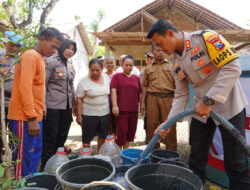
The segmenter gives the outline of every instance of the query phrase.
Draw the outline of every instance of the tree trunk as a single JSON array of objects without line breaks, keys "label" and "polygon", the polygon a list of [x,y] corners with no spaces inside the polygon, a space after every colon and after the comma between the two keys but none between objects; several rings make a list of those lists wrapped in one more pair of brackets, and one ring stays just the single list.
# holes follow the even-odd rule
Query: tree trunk
[{"label": "tree trunk", "polygon": [[7,131],[5,117],[5,107],[4,90],[4,81],[6,77],[7,76],[1,76],[1,84],[2,82],[1,91],[1,127],[2,135],[1,135],[4,148],[5,152],[3,156],[2,157],[3,162],[9,163],[8,164],[8,165],[5,169],[5,180],[9,179],[11,176],[11,172],[12,156],[12,152],[9,146],[7,139]]},{"label": "tree trunk", "polygon": [[44,8],[42,13],[40,17],[40,26],[39,31],[43,30],[45,27],[46,21],[48,16],[58,2],[60,0],[51,0],[49,4]]}]

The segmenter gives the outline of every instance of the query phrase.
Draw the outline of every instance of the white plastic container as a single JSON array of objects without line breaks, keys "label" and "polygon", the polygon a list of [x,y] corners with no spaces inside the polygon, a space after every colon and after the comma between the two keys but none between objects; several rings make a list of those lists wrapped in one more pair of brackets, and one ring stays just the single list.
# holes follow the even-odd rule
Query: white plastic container
[{"label": "white plastic container", "polygon": [[114,140],[113,136],[109,135],[108,137],[107,135],[105,142],[101,147],[99,152],[101,155],[108,156],[111,158],[111,162],[116,165],[116,166],[121,164],[121,160],[120,149],[118,145],[114,142]]},{"label": "white plastic container", "polygon": [[68,155],[67,157],[65,150],[64,152],[64,147],[59,147],[57,150],[56,154],[51,157],[47,162],[44,169],[44,172],[50,174],[55,174],[58,167],[69,160]]}]

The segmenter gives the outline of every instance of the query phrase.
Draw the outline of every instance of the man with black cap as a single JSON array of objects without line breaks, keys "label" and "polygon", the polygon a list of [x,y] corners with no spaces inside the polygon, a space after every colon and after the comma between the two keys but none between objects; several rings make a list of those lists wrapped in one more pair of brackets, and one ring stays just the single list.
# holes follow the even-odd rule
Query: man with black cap
[{"label": "man with black cap", "polygon": [[[5,34],[6,38],[2,38],[3,43],[5,48],[5,52],[0,53],[0,71],[5,73],[8,72],[7,77],[4,82],[5,105],[5,111],[6,119],[5,117],[6,123],[6,127],[9,123],[9,122],[7,118],[8,111],[8,107],[11,96],[11,91],[13,82],[14,72],[14,66],[11,67],[11,65],[15,64],[16,58],[16,54],[17,56],[23,44],[21,36],[11,31],[6,31]],[[1,136],[0,137],[0,152],[2,151],[3,147]],[[0,157],[0,164],[1,162],[1,155]],[[2,85],[1,83],[0,81],[0,85]],[[0,127],[1,129],[1,125],[0,123]],[[1,98],[1,93],[0,96]]]}]

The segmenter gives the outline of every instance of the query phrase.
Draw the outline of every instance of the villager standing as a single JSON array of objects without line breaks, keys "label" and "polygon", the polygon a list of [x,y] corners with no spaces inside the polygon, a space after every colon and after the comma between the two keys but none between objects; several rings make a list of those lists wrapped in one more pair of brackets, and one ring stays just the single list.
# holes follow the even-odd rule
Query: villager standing
[{"label": "villager standing", "polygon": [[20,63],[15,66],[14,78],[11,99],[9,105],[8,119],[10,120],[13,133],[20,139],[19,143],[13,154],[14,161],[19,160],[15,168],[15,175],[18,180],[22,176],[25,176],[37,172],[37,168],[39,163],[42,152],[42,126],[43,110],[45,94],[45,68],[44,57],[50,57],[60,46],[64,36],[56,29],[51,27],[48,27],[41,31],[39,35],[39,41],[35,48],[28,50],[21,55]]},{"label": "villager standing", "polygon": [[89,74],[81,79],[78,85],[76,93],[77,99],[77,109],[76,120],[78,124],[82,126],[82,139],[83,147],[90,147],[91,142],[95,136],[98,136],[97,143],[97,152],[99,152],[100,147],[105,141],[105,139],[108,134],[109,130],[110,112],[108,95],[110,94],[110,80],[108,76],[103,72],[103,66],[102,62],[98,59],[92,59],[89,63]]},{"label": "villager standing", "polygon": [[[147,120],[146,139],[146,143],[149,143],[152,138],[153,138],[155,129],[157,128],[159,124],[165,121],[171,109],[174,96],[174,90],[175,86],[173,77],[171,73],[170,62],[165,59],[165,54],[161,49],[152,43],[152,53],[154,56],[154,62],[146,67],[144,72],[143,85],[143,92],[141,106],[141,111],[144,115],[145,111],[145,100],[147,96],[147,108],[146,112],[149,119]],[[176,126],[173,126],[168,132],[167,136],[165,141],[166,149],[176,151],[177,147]],[[155,148],[160,148],[160,143],[156,144]]]},{"label": "villager standing", "polygon": [[142,89],[139,77],[131,73],[134,64],[134,60],[132,56],[128,55],[123,60],[122,66],[123,68],[123,73],[118,73],[113,76],[111,83],[111,93],[112,107],[113,105],[112,112],[116,116],[117,120],[117,138],[115,142],[119,145],[121,149],[125,149],[129,147],[131,141],[133,143],[137,127],[138,117],[138,105],[140,100],[140,96]]}]

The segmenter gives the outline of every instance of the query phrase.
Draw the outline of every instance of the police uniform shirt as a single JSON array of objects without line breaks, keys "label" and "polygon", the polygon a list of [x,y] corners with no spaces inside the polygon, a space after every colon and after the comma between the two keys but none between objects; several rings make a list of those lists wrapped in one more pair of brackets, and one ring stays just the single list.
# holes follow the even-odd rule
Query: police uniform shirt
[{"label": "police uniform shirt", "polygon": [[164,60],[161,64],[157,64],[155,63],[147,65],[144,71],[143,83],[143,86],[147,87],[147,92],[164,93],[170,93],[174,91],[174,81],[173,77],[171,73],[171,63],[166,60]]},{"label": "police uniform shirt", "polygon": [[65,110],[67,106],[67,97],[69,101],[69,106],[70,108],[75,105],[76,101],[75,100],[75,92],[74,88],[73,83],[75,72],[75,71],[72,64],[71,63],[67,63],[67,65],[63,63],[58,55],[59,54],[55,54],[50,57],[46,59],[46,102],[47,108],[56,109],[63,109]]},{"label": "police uniform shirt", "polygon": [[[184,38],[184,49],[182,55],[180,55],[175,52],[172,57],[171,70],[176,83],[175,96],[169,116],[170,118],[185,109],[188,101],[189,90],[188,85],[188,81],[191,83],[195,93],[194,100],[195,104],[205,96],[207,96],[215,100],[215,104],[212,108],[213,111],[222,115],[227,119],[229,119],[241,112],[247,105],[247,101],[243,91],[239,82],[241,71],[240,65],[237,57],[226,63],[225,60],[235,55],[234,49],[229,46],[225,46],[227,42],[223,37],[212,31],[213,34],[205,41],[202,35],[203,31],[195,31],[197,32],[189,33],[183,32]],[[195,116],[199,121],[206,122],[206,118]],[[214,52],[208,51],[208,45],[214,48]],[[221,63],[225,64],[219,67],[217,67]],[[212,60],[210,56],[214,56]]]},{"label": "police uniform shirt", "polygon": [[[4,73],[8,72],[7,77],[5,80],[4,84],[5,98],[5,107],[8,107],[11,95],[11,91],[13,83],[14,73],[14,65],[11,69],[10,66],[15,63],[15,58],[11,56],[6,55],[6,53],[0,53],[0,68],[1,72],[5,72]],[[0,81],[0,85],[2,85],[1,83]]]}]

